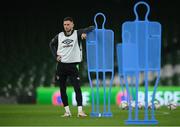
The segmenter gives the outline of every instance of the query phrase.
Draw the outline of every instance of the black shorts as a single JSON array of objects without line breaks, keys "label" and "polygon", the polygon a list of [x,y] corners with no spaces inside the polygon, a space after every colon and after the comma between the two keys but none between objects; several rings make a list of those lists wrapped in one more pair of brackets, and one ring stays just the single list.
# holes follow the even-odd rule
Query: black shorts
[{"label": "black shorts", "polygon": [[79,71],[77,67],[79,63],[64,63],[58,62],[57,68],[56,71],[56,77],[55,78],[57,83],[61,77],[68,77],[73,78],[71,77],[80,78],[79,75]]}]

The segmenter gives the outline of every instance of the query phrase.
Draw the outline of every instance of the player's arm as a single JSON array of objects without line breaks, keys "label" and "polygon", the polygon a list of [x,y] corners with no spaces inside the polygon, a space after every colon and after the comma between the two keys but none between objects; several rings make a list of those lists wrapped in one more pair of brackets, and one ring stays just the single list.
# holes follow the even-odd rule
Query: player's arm
[{"label": "player's arm", "polygon": [[95,29],[95,26],[89,26],[89,27],[81,29],[80,28],[77,32],[78,36],[80,36],[82,40],[85,39],[86,39],[86,33],[90,32]]},{"label": "player's arm", "polygon": [[57,58],[57,54],[58,40],[58,34],[50,41],[49,46],[53,56],[54,56],[55,60]]}]

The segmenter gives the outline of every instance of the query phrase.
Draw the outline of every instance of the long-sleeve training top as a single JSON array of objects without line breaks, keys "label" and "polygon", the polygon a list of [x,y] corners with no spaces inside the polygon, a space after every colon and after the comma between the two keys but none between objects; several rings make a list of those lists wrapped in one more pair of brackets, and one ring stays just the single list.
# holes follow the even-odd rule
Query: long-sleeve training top
[{"label": "long-sleeve training top", "polygon": [[87,33],[91,31],[96,27],[93,26],[88,27],[83,29],[75,30],[74,29],[70,35],[68,35],[64,32],[61,32],[54,37],[50,42],[49,45],[52,53],[55,58],[55,60],[58,55],[62,56],[61,57],[61,62],[64,63],[77,63],[81,62],[82,58],[82,53],[81,46],[79,42],[81,41],[81,37],[82,33]]}]

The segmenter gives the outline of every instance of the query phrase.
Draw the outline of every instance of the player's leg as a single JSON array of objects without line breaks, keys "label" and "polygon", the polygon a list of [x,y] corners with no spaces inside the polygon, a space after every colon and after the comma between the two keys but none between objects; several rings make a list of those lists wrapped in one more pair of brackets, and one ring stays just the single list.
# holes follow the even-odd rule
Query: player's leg
[{"label": "player's leg", "polygon": [[80,81],[79,72],[76,66],[76,64],[72,64],[70,68],[69,67],[70,71],[69,70],[70,74],[69,72],[70,76],[70,78],[72,85],[73,85],[76,96],[76,98],[78,109],[78,118],[80,116],[85,117],[83,116],[88,116],[83,112],[82,107],[82,93],[80,85]]},{"label": "player's leg", "polygon": [[66,91],[66,87],[67,89],[66,84],[67,76],[66,72],[65,67],[63,64],[59,63],[57,69],[57,77],[56,77],[58,84],[60,88],[61,97],[63,104],[63,105],[65,109],[65,114],[61,116],[63,117],[67,117],[72,115],[71,114],[68,103],[68,97]]}]

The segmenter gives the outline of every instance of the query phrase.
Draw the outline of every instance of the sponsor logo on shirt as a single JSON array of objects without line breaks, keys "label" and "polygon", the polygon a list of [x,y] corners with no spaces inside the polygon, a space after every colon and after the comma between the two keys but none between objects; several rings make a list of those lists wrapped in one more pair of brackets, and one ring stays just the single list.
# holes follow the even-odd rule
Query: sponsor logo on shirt
[{"label": "sponsor logo on shirt", "polygon": [[73,44],[70,44],[74,41],[71,39],[65,39],[65,40],[61,42],[66,45],[62,46],[64,47],[62,48],[73,47]]}]

